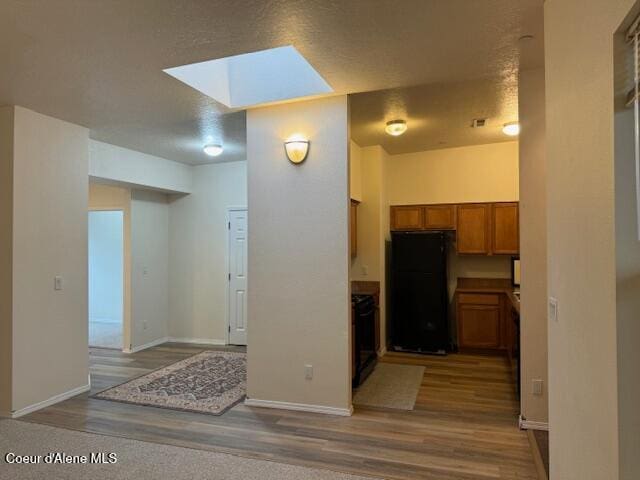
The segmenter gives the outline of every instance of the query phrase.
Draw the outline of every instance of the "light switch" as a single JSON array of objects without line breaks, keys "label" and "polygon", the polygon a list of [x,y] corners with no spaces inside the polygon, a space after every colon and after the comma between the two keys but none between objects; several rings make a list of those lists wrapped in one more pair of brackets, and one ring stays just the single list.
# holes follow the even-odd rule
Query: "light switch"
[{"label": "light switch", "polygon": [[309,380],[313,379],[313,367],[314,366],[306,364],[308,365],[305,365],[305,379]]},{"label": "light switch", "polygon": [[532,391],[533,395],[542,395],[543,389],[543,381],[540,379],[533,379],[532,382]]},{"label": "light switch", "polygon": [[557,299],[553,297],[549,297],[548,314],[549,320],[553,322],[558,322],[558,301]]},{"label": "light switch", "polygon": [[61,276],[55,276],[54,279],[54,290],[62,290],[63,288],[63,280]]}]

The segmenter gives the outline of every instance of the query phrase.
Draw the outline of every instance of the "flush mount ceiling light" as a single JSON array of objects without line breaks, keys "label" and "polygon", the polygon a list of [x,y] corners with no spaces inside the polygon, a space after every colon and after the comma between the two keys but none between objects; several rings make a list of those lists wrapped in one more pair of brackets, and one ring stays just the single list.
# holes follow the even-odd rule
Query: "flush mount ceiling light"
[{"label": "flush mount ceiling light", "polygon": [[407,129],[407,124],[405,120],[401,120],[393,120],[386,123],[385,130],[387,134],[394,136],[398,136],[403,134]]},{"label": "flush mount ceiling light", "polygon": [[206,155],[214,157],[218,156],[223,153],[223,148],[221,145],[217,144],[209,144],[204,146],[203,150]]},{"label": "flush mount ceiling light", "polygon": [[502,130],[505,135],[512,136],[517,136],[520,132],[520,126],[518,122],[511,122],[504,125]]},{"label": "flush mount ceiling light", "polygon": [[295,136],[287,140],[284,144],[287,157],[291,162],[295,164],[299,164],[303,162],[308,156],[309,146],[310,142],[304,138],[299,136]]}]

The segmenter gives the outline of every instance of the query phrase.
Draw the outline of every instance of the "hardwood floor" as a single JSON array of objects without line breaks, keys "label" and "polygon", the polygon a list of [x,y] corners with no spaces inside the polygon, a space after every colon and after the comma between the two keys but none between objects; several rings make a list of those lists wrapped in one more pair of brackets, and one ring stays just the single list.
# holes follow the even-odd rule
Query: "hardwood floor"
[{"label": "hardwood floor", "polygon": [[[517,428],[517,405],[505,358],[450,354],[446,357],[423,356],[391,353],[383,357],[385,362],[424,365],[426,369],[415,410],[407,412],[395,410],[356,407],[354,415],[348,418],[308,413],[246,407],[241,403],[220,417],[91,399],[84,394],[26,416],[23,420],[66,428],[166,444],[232,453],[238,455],[394,479],[474,480],[487,479],[537,479],[527,435]],[[166,344],[139,353],[127,355],[113,350],[91,349],[92,394],[187,357],[208,347]]]}]

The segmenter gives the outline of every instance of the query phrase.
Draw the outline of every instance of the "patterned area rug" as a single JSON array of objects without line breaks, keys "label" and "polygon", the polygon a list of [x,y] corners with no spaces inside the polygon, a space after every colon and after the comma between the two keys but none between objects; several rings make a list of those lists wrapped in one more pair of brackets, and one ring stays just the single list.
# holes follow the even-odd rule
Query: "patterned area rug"
[{"label": "patterned area rug", "polygon": [[92,398],[149,406],[216,415],[220,415],[243,399],[246,392],[246,354],[237,352],[206,351],[186,359],[96,394]]}]

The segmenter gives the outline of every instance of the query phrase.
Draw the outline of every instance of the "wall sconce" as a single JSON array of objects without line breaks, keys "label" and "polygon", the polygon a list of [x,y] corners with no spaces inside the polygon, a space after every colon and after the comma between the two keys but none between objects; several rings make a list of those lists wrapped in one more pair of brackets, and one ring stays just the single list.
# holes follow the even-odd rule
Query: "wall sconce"
[{"label": "wall sconce", "polygon": [[299,164],[303,162],[308,156],[309,146],[310,142],[308,140],[298,137],[292,138],[284,143],[286,153],[287,157],[291,162],[295,164]]}]

